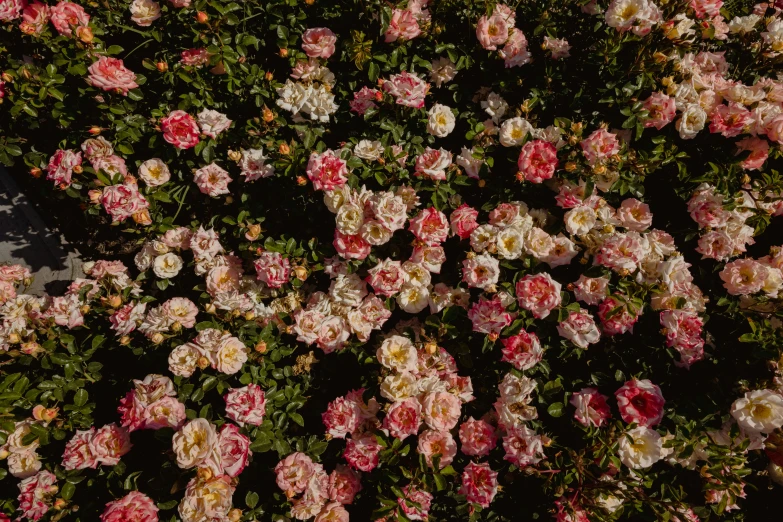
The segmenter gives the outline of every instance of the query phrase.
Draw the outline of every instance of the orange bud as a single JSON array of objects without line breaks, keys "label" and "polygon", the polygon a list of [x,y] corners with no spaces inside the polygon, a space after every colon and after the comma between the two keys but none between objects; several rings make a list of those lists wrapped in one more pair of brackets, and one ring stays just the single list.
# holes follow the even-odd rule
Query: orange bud
[{"label": "orange bud", "polygon": [[290,148],[288,144],[284,142],[279,146],[279,150],[280,154],[287,155],[290,153]]},{"label": "orange bud", "polygon": [[262,354],[266,352],[267,350],[267,346],[266,342],[262,340],[258,342],[255,346],[255,351]]},{"label": "orange bud", "polygon": [[30,175],[35,178],[37,178],[41,176],[42,174],[42,170],[39,168],[35,167],[31,169],[30,170]]},{"label": "orange bud", "polygon": [[77,37],[84,43],[91,43],[93,39],[93,34],[92,30],[88,27],[82,26],[77,29],[76,32]]},{"label": "orange bud", "polygon": [[297,176],[296,180],[298,185],[303,186],[307,184],[307,179],[303,176],[299,175],[301,176]]},{"label": "orange bud", "polygon": [[132,216],[135,222],[140,225],[145,226],[151,225],[152,223],[151,217],[148,210],[145,209],[140,212],[133,214]]},{"label": "orange bud", "polygon": [[208,21],[208,14],[202,11],[198,11],[197,14],[196,18],[198,23],[203,24],[207,23]]},{"label": "orange bud", "polygon": [[284,48],[281,48],[279,51],[279,56],[285,58],[288,56],[288,49]]},{"label": "orange bud", "polygon": [[165,72],[168,70],[168,66],[166,62],[162,61],[158,62],[157,62],[156,66],[157,70],[161,73]]},{"label": "orange bud", "polygon": [[89,130],[89,133],[94,136],[98,135],[100,134],[102,130],[101,128],[96,126],[92,126]]},{"label": "orange bud", "polygon": [[275,116],[274,115],[273,111],[272,111],[268,108],[265,107],[263,110],[263,120],[267,123],[269,123],[273,121]]},{"label": "orange bud", "polygon": [[72,168],[73,172],[77,174],[81,174],[83,172],[83,168],[81,165],[77,165]]},{"label": "orange bud", "polygon": [[108,299],[108,303],[110,307],[115,308],[119,308],[122,304],[122,300],[121,296],[117,295],[113,295]]},{"label": "orange bud", "polygon": [[265,73],[265,78],[267,81],[271,81],[274,77],[273,73],[270,71],[269,71]]}]

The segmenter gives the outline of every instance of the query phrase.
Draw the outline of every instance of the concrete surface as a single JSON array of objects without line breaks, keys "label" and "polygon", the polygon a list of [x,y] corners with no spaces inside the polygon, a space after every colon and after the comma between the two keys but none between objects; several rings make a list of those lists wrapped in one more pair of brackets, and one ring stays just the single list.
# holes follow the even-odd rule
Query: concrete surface
[{"label": "concrete surface", "polygon": [[46,293],[57,295],[62,293],[74,278],[82,276],[81,263],[78,252],[69,245],[60,234],[48,228],[30,201],[21,192],[8,171],[0,166],[0,264],[21,264],[27,266],[34,275],[34,282],[24,292],[39,295]]}]

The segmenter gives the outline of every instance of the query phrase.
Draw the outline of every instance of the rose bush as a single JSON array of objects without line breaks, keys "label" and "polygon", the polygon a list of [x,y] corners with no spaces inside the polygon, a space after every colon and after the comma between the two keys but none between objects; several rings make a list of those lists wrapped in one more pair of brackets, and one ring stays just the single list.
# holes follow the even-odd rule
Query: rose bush
[{"label": "rose bush", "polygon": [[85,272],[57,296],[25,294],[32,273],[20,266],[0,266],[0,520],[286,521],[427,520],[687,521],[775,519],[777,487],[783,484],[782,231],[783,197],[783,3],[710,0],[570,0],[562,3],[449,0],[267,0],[146,0],[94,2],[4,0],[0,2],[0,160],[86,257]]}]

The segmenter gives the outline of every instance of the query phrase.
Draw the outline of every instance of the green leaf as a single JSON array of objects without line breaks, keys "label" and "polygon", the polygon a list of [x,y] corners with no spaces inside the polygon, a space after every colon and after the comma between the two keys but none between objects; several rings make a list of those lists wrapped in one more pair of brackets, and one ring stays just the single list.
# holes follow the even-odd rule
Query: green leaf
[{"label": "green leaf", "polygon": [[87,402],[89,396],[87,391],[83,387],[75,392],[74,400],[74,404],[79,407],[84,406]]}]

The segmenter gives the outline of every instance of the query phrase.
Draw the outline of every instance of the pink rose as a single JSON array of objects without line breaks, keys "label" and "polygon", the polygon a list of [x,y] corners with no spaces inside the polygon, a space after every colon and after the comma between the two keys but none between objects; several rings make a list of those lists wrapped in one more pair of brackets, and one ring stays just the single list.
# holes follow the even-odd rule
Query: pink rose
[{"label": "pink rose", "polygon": [[464,203],[461,206],[454,210],[450,216],[451,232],[462,239],[468,239],[471,234],[479,225],[477,221],[478,214],[477,210]]},{"label": "pink rose", "polygon": [[340,503],[336,502],[326,503],[315,518],[313,522],[349,522],[349,513]]},{"label": "pink rose", "polygon": [[202,193],[214,198],[222,195],[231,194],[228,185],[232,180],[227,171],[226,171],[215,163],[212,163],[197,170],[194,174],[194,181],[197,185]]},{"label": "pink rose", "polygon": [[412,218],[409,223],[409,228],[415,237],[420,240],[429,245],[436,245],[443,242],[447,239],[449,230],[449,224],[445,214],[433,207],[429,207],[419,212],[416,217]]},{"label": "pink rose", "polygon": [[503,439],[503,447],[506,453],[504,459],[510,462],[516,466],[522,468],[539,463],[544,457],[543,445],[541,437],[528,427],[524,426],[519,426],[508,430]]},{"label": "pink rose", "polygon": [[99,516],[102,522],[158,522],[158,509],[152,499],[138,491],[132,491],[120,499],[107,503],[103,513]]},{"label": "pink rose", "polygon": [[740,164],[743,169],[748,170],[759,170],[768,158],[770,146],[767,140],[756,137],[747,137],[737,142],[738,154],[745,151],[751,152]]},{"label": "pink rose", "polygon": [[765,126],[764,129],[769,140],[770,140],[779,144],[783,144],[783,113],[770,120]]},{"label": "pink rose", "polygon": [[521,371],[529,369],[536,365],[543,358],[543,352],[538,337],[533,333],[529,333],[522,329],[517,335],[501,340],[503,345],[502,354],[502,361],[511,363],[517,369]]},{"label": "pink rose", "polygon": [[454,394],[447,392],[440,391],[438,392],[431,392],[426,395],[422,403],[422,415],[425,422],[429,428],[441,431],[449,431],[457,425],[461,412],[461,401]]},{"label": "pink rose", "polygon": [[462,268],[463,280],[469,287],[487,290],[491,289],[498,282],[500,270],[499,265],[499,261],[495,258],[485,253],[465,259],[462,263]]},{"label": "pink rose", "polygon": [[499,297],[496,294],[490,301],[481,296],[478,302],[473,304],[468,313],[468,317],[471,321],[473,326],[473,331],[482,333],[498,335],[502,329],[511,324],[512,320],[512,315],[506,311]]},{"label": "pink rose", "polygon": [[634,198],[624,199],[616,212],[616,216],[621,222],[623,227],[633,231],[640,232],[647,230],[651,226],[653,217],[648,205]]},{"label": "pink rose", "polygon": [[751,259],[740,259],[726,264],[724,268],[719,275],[723,282],[724,288],[732,295],[749,295],[759,292],[762,288],[767,277],[768,268],[758,261]]},{"label": "pink rose", "polygon": [[50,158],[47,169],[47,180],[54,181],[56,185],[65,185],[66,187],[70,185],[74,167],[82,164],[82,152],[74,153],[71,149],[66,150],[60,149]]},{"label": "pink rose", "polygon": [[339,463],[329,476],[329,484],[328,489],[329,499],[344,505],[352,503],[356,494],[362,489],[360,474]]},{"label": "pink rose", "polygon": [[588,137],[580,142],[583,153],[587,161],[590,165],[594,165],[599,162],[604,160],[619,152],[620,149],[619,142],[616,135],[602,128],[591,133]]},{"label": "pink rose", "polygon": [[218,440],[217,444],[220,449],[220,460],[224,473],[231,477],[237,477],[247,465],[250,451],[249,450],[250,442],[249,438],[240,433],[240,429],[235,425],[226,423],[221,428],[218,436]]},{"label": "pink rose", "polygon": [[527,41],[523,32],[517,28],[513,28],[505,45],[499,52],[500,57],[504,59],[505,64],[505,68],[518,67],[530,62],[531,55],[527,47]]},{"label": "pink rose", "polygon": [[744,132],[746,127],[752,124],[752,116],[749,110],[739,103],[730,101],[728,105],[723,104],[717,105],[710,115],[710,124],[709,129],[711,133],[720,133],[725,137],[734,137]]},{"label": "pink rose", "polygon": [[208,52],[205,48],[192,48],[194,49],[185,50],[181,52],[180,62],[182,65],[199,67],[209,63],[210,56]]},{"label": "pink rose", "polygon": [[148,405],[143,412],[144,420],[143,428],[155,430],[167,427],[177,429],[185,422],[186,418],[185,406],[174,397],[164,397]]},{"label": "pink rose", "polygon": [[194,118],[184,111],[180,110],[174,110],[166,117],[161,120],[161,129],[164,134],[164,140],[180,149],[186,149],[194,147],[199,141],[199,128]]},{"label": "pink rose", "polygon": [[419,454],[424,455],[428,465],[434,467],[434,457],[439,454],[440,458],[439,465],[440,469],[444,468],[452,463],[457,451],[457,447],[453,438],[449,432],[428,429],[421,432],[418,437],[418,441],[417,450]]},{"label": "pink rose", "polygon": [[20,493],[18,497],[18,508],[22,513],[20,518],[31,520],[35,522],[42,518],[50,509],[55,495],[58,491],[57,480],[56,476],[48,471],[44,470],[31,477],[25,479],[18,483]]},{"label": "pink rose", "polygon": [[587,349],[589,345],[597,343],[600,339],[600,332],[597,327],[593,318],[587,311],[581,309],[578,311],[570,311],[568,317],[557,325],[558,334],[569,340],[581,349]]},{"label": "pink rose", "polygon": [[349,400],[344,397],[338,397],[328,405],[327,410],[322,415],[322,420],[328,434],[334,437],[344,439],[347,435],[356,431],[362,421],[360,409],[356,402]]},{"label": "pink rose", "polygon": [[378,465],[379,459],[379,454],[382,448],[378,443],[374,434],[369,431],[355,438],[352,437],[346,440],[346,447],[344,452],[344,456],[349,465],[353,468],[361,471],[368,472],[372,471]]},{"label": "pink rose", "polygon": [[382,93],[378,90],[369,88],[365,86],[360,90],[354,93],[354,98],[350,103],[351,111],[356,113],[361,116],[364,115],[367,110],[378,106],[374,103],[382,98]]},{"label": "pink rose", "polygon": [[560,296],[561,285],[556,281],[547,273],[541,273],[533,275],[528,275],[519,280],[516,285],[516,292],[519,305],[532,313],[535,318],[542,319],[548,316],[551,311],[560,306],[561,302],[561,294]]},{"label": "pink rose", "polygon": [[721,7],[723,6],[723,0],[690,0],[690,6],[694,11],[697,17],[701,19],[706,18],[711,18],[719,15]]},{"label": "pink rose", "polygon": [[599,305],[598,312],[598,316],[601,322],[601,326],[603,333],[611,336],[632,331],[634,325],[641,314],[641,310],[636,310],[636,313],[632,314],[624,297],[619,295],[606,297]]},{"label": "pink rose", "polygon": [[257,275],[257,279],[263,282],[270,288],[279,288],[288,282],[290,277],[290,264],[289,259],[276,252],[263,251],[254,263]]},{"label": "pink rose", "polygon": [[67,36],[72,36],[74,28],[87,27],[91,18],[80,5],[64,0],[59,2],[54,6],[50,8],[50,17],[51,21],[58,33]]},{"label": "pink rose", "polygon": [[434,180],[446,180],[446,170],[452,163],[452,154],[444,149],[434,149],[427,147],[421,155],[417,156],[415,164],[415,175],[425,177]]},{"label": "pink rose", "polygon": [[414,486],[406,485],[401,489],[404,497],[397,500],[398,504],[409,520],[428,521],[428,513],[433,499],[433,495],[424,490]]},{"label": "pink rose", "polygon": [[97,463],[101,465],[113,466],[119,463],[121,457],[130,451],[132,445],[129,438],[129,433],[127,429],[113,423],[104,426],[96,431],[89,442],[89,451]]},{"label": "pink rose", "polygon": [[149,203],[139,191],[137,185],[128,183],[121,185],[115,185],[104,187],[101,198],[101,202],[106,212],[110,214],[114,222],[121,222],[137,213],[144,211],[149,207]]},{"label": "pink rose", "polygon": [[366,280],[372,287],[375,293],[382,296],[391,297],[398,293],[405,282],[406,273],[402,270],[401,263],[388,258],[382,261],[379,261],[377,265],[368,271],[368,276]]},{"label": "pink rose", "polygon": [[430,85],[415,75],[404,71],[401,74],[390,77],[390,79],[383,82],[383,90],[396,98],[396,103],[400,105],[416,108],[422,108],[425,104],[425,97],[428,93]]},{"label": "pink rose", "polygon": [[401,440],[403,440],[410,435],[416,435],[422,420],[421,417],[421,406],[415,398],[409,398],[401,401],[394,402],[388,411],[383,421],[383,428],[389,431],[390,435]]},{"label": "pink rose", "polygon": [[509,37],[509,29],[514,28],[514,21],[496,9],[491,16],[487,17],[486,15],[481,17],[477,25],[476,34],[479,42],[485,50],[497,50],[497,47],[506,43]]},{"label": "pink rose", "polygon": [[63,468],[67,470],[72,470],[90,468],[96,468],[98,464],[90,449],[90,442],[94,436],[96,428],[92,427],[88,430],[76,430],[75,434],[66,445],[63,453],[62,464]]},{"label": "pink rose", "polygon": [[488,463],[477,464],[471,461],[464,469],[462,476],[462,484],[458,493],[466,496],[468,502],[477,504],[484,508],[488,507],[494,498],[498,490],[497,473],[491,469]]},{"label": "pink rose", "polygon": [[606,401],[607,397],[599,393],[597,389],[593,388],[585,388],[572,395],[570,402],[576,409],[574,416],[576,420],[585,426],[601,427],[611,416],[610,409]]},{"label": "pink rose", "polygon": [[495,428],[487,422],[470,417],[469,419],[461,424],[459,430],[459,435],[461,446],[461,450],[463,454],[473,456],[486,456],[496,447],[497,439],[495,432]]},{"label": "pink rose", "polygon": [[655,127],[658,131],[674,119],[676,113],[675,100],[668,95],[658,92],[654,92],[644,101],[643,105],[644,109],[648,111],[648,115],[644,122],[644,127]]},{"label": "pink rose", "polygon": [[111,154],[113,155],[109,155],[90,158],[93,167],[96,171],[101,170],[107,174],[111,179],[118,175],[122,176],[124,179],[128,174],[127,166],[124,159],[118,156]]},{"label": "pink rose", "polygon": [[226,415],[242,427],[246,423],[251,425],[258,426],[263,422],[265,411],[265,393],[258,385],[251,383],[242,388],[231,388],[225,396],[226,408]]},{"label": "pink rose", "polygon": [[135,81],[136,75],[131,71],[125,67],[122,60],[105,56],[101,56],[97,61],[90,65],[88,82],[93,86],[108,91],[114,90],[127,96],[129,90],[139,87]]},{"label": "pink rose", "polygon": [[665,401],[658,386],[646,379],[642,380],[632,379],[624,384],[615,394],[622,419],[628,423],[635,423],[650,428],[660,423],[663,417]]},{"label": "pink rose", "polygon": [[335,51],[336,36],[329,28],[310,28],[305,31],[302,37],[302,48],[309,58],[321,58],[328,59]]},{"label": "pink rose", "polygon": [[349,325],[342,316],[331,315],[322,321],[318,327],[316,341],[317,346],[323,350],[327,354],[342,349],[349,338],[351,333]]},{"label": "pink rose", "polygon": [[397,40],[406,41],[410,40],[418,36],[421,32],[418,21],[412,12],[408,10],[394,9],[392,15],[388,28],[385,34],[385,42],[393,42]]},{"label": "pink rose", "polygon": [[9,22],[16,19],[21,15],[22,11],[25,7],[25,0],[0,0],[0,21]]},{"label": "pink rose", "polygon": [[674,310],[663,310],[660,315],[660,324],[664,327],[667,340],[667,346],[675,348],[680,353],[680,365],[687,367],[703,358],[704,354],[703,346],[705,342],[702,336],[703,320],[696,312],[680,309]]},{"label": "pink rose", "polygon": [[300,452],[296,452],[289,455],[283,460],[278,463],[275,468],[277,486],[289,496],[297,494],[303,493],[307,487],[310,479],[316,471],[316,466],[310,457]]},{"label": "pink rose", "polygon": [[347,181],[349,172],[345,161],[340,158],[338,154],[331,150],[327,150],[322,153],[313,152],[310,157],[306,170],[308,177],[312,182],[314,190],[319,190],[332,191],[344,185]]},{"label": "pink rose", "polygon": [[616,233],[605,239],[594,259],[594,264],[604,266],[618,272],[626,271],[631,272],[635,271],[645,256],[645,248],[640,235],[635,232],[630,232],[626,233]]},{"label": "pink rose", "polygon": [[528,142],[523,146],[518,159],[518,167],[525,180],[535,183],[541,183],[546,180],[552,178],[558,165],[557,152],[555,146],[548,142],[543,140],[533,140]]}]

